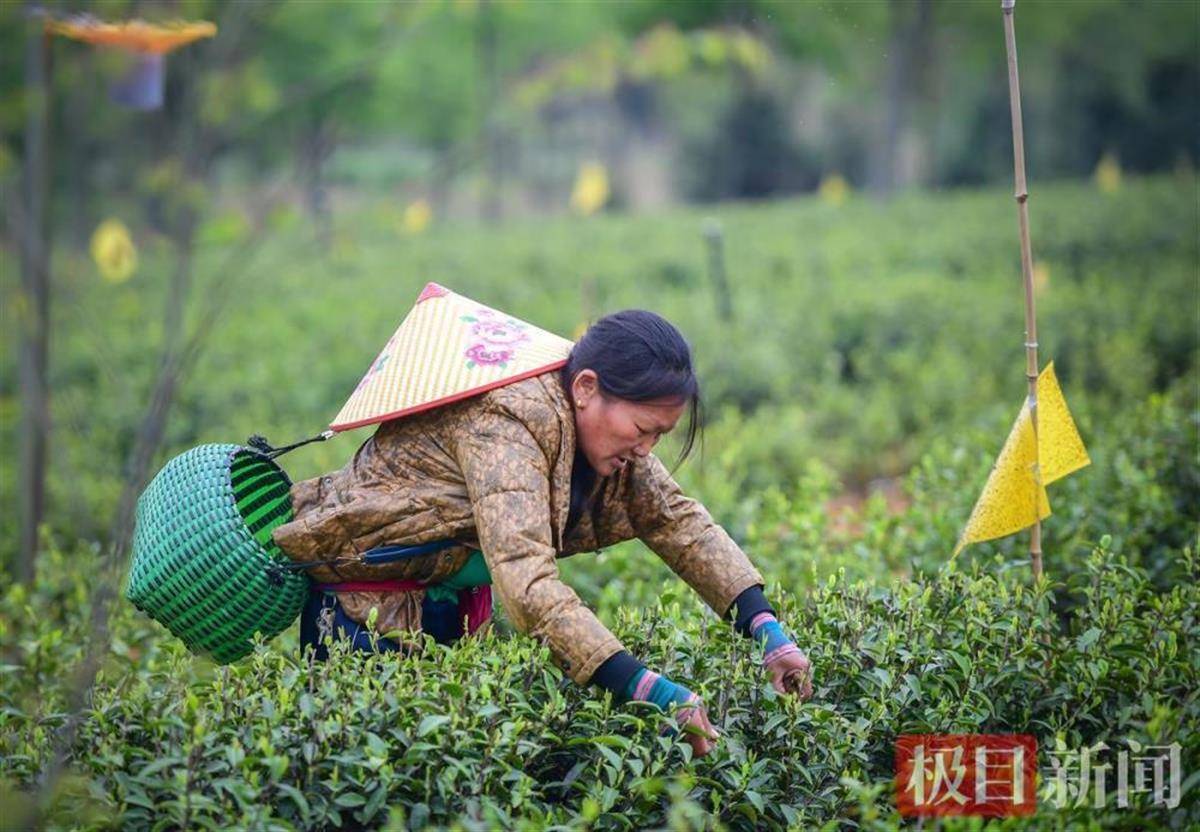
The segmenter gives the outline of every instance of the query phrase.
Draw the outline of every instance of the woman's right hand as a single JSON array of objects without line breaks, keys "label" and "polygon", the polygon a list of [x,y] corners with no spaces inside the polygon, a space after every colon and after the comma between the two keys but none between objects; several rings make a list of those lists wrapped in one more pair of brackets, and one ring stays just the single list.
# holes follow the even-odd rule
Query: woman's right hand
[{"label": "woman's right hand", "polygon": [[813,692],[812,682],[813,674],[811,663],[807,656],[799,649],[785,653],[766,665],[774,689],[780,694],[792,694],[802,700],[810,698]]},{"label": "woman's right hand", "polygon": [[709,720],[705,707],[699,697],[693,693],[686,704],[681,706],[676,715],[676,720],[687,742],[691,746],[694,758],[703,757],[715,748],[715,740],[719,739],[720,735]]}]

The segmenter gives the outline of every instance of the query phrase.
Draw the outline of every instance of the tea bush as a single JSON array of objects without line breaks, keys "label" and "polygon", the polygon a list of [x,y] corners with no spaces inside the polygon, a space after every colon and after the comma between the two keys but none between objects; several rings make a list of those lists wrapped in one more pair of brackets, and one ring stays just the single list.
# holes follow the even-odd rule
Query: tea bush
[{"label": "tea bush", "polygon": [[[624,829],[714,823],[733,829],[858,825],[881,829],[897,823],[891,786],[893,743],[898,733],[1033,732],[1043,749],[1060,739],[1066,746],[1182,743],[1184,776],[1200,772],[1200,562],[1190,549],[1176,554],[1182,582],[1164,594],[1105,541],[1069,581],[1030,586],[1012,576],[948,569],[923,581],[876,587],[835,574],[806,594],[779,593],[777,604],[818,668],[815,696],[805,704],[775,694],[757,663],[762,653],[724,624],[669,596],[649,609],[623,609],[613,619],[614,631],[634,652],[702,694],[723,737],[714,753],[694,761],[685,743],[656,733],[668,718],[642,703],[615,707],[609,696],[576,686],[554,669],[545,646],[498,630],[448,649],[428,640],[422,653],[408,657],[335,654],[328,664],[307,664],[292,649],[264,646],[240,665],[215,668],[122,607],[115,622],[117,634],[81,724],[68,778],[55,803],[55,824],[131,828],[403,827]],[[60,552],[31,595],[12,588],[3,602],[4,667],[0,740],[8,819],[29,808],[21,796],[46,764],[50,737],[63,722],[64,671],[78,658],[86,581]],[[1200,821],[1195,775],[1175,812],[1146,805],[1082,814],[1086,818],[1184,828]],[[1044,804],[1036,824],[1065,817]],[[1073,598],[1071,614],[1056,616],[1056,601]]]}]

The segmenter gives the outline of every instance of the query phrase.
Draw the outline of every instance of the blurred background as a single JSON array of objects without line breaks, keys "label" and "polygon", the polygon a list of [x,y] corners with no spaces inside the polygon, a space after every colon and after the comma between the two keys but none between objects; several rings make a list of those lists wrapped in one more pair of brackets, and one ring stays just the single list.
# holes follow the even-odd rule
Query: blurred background
[{"label": "blurred background", "polygon": [[[173,176],[198,177],[207,197],[252,204],[249,193],[278,180],[315,228],[327,232],[338,210],[380,198],[399,208],[423,199],[436,219],[503,219],[565,212],[583,163],[604,166],[609,210],[645,212],[676,204],[806,193],[831,180],[874,192],[1008,182],[1012,166],[1003,40],[996,3],[925,0],[850,2],[723,0],[550,3],[536,0],[423,0],[409,3],[259,2],[108,2],[44,5],[59,18],[85,10],[108,22],[133,18],[212,20],[220,33],[168,55],[164,106],[151,114],[134,115],[116,105],[107,92],[129,69],[128,53],[59,40],[52,46],[53,207],[65,238],[82,246],[115,198],[145,202]],[[1101,163],[1139,174],[1190,168],[1198,155],[1196,5],[1177,2],[1029,2],[1020,8],[1020,47],[1030,176],[1040,180],[1091,175]],[[25,6],[3,4],[3,163],[9,172],[21,159]],[[186,170],[165,174],[172,159]]]},{"label": "blurred background", "polygon": [[[0,370],[3,461],[0,554],[11,575],[29,577],[38,545],[106,546],[130,525],[135,494],[167,457],[202,441],[242,441],[256,431],[283,445],[324,428],[429,279],[570,337],[605,312],[636,305],[666,314],[693,342],[709,409],[707,454],[679,474],[740,535],[759,534],[762,495],[824,484],[806,498],[832,519],[876,499],[898,512],[913,500],[905,481],[941,443],[961,483],[947,509],[964,517],[1023,397],[1023,325],[1002,20],[998,2],[727,0],[314,2],[115,2],[0,4],[0,182],[3,186],[4,355]],[[1044,361],[1054,359],[1088,442],[1118,413],[1177,387],[1194,387],[1197,340],[1196,163],[1200,155],[1200,46],[1195,2],[1021,2],[1016,11]],[[141,40],[141,53],[101,43],[83,12],[103,21],[208,21],[216,27],[186,44]],[[294,478],[341,467],[366,435],[360,430],[286,458]],[[872,553],[888,574],[912,568],[905,553]],[[853,536],[862,526],[849,518],[833,527]],[[47,19],[67,26],[45,35]]]}]

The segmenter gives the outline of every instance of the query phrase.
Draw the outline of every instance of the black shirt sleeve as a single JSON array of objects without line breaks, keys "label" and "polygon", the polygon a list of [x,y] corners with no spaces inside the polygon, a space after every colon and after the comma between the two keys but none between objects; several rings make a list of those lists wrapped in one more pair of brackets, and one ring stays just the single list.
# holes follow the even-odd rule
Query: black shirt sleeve
[{"label": "black shirt sleeve", "polygon": [[602,662],[592,676],[591,681],[610,691],[618,701],[625,701],[624,692],[630,679],[645,665],[625,650],[621,650]]},{"label": "black shirt sleeve", "polygon": [[734,624],[735,630],[747,638],[751,635],[749,625],[752,618],[759,613],[766,611],[775,614],[775,610],[769,604],[762,590],[762,585],[756,585],[747,588],[736,597],[733,606],[736,611],[736,618]]}]

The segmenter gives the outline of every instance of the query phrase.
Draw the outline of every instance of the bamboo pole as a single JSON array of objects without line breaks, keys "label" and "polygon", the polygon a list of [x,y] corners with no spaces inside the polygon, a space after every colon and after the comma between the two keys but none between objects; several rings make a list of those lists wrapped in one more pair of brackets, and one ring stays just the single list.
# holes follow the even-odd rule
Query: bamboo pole
[{"label": "bamboo pole", "polygon": [[[1028,201],[1018,67],[1014,26],[1015,0],[1001,0],[1005,32],[1014,157],[1015,197],[1017,203],[1021,253],[1021,265],[1024,288],[1026,332],[1025,336],[1026,372],[1028,387],[1028,402],[1036,447],[1038,433],[1037,406],[1038,351],[1035,303],[1033,285],[1033,261],[1029,228]],[[1034,579],[1040,578],[1043,572],[1040,519],[1036,519],[1031,531],[1030,552]],[[1040,460],[1035,464],[1034,475],[1035,483],[1040,484]]]}]

